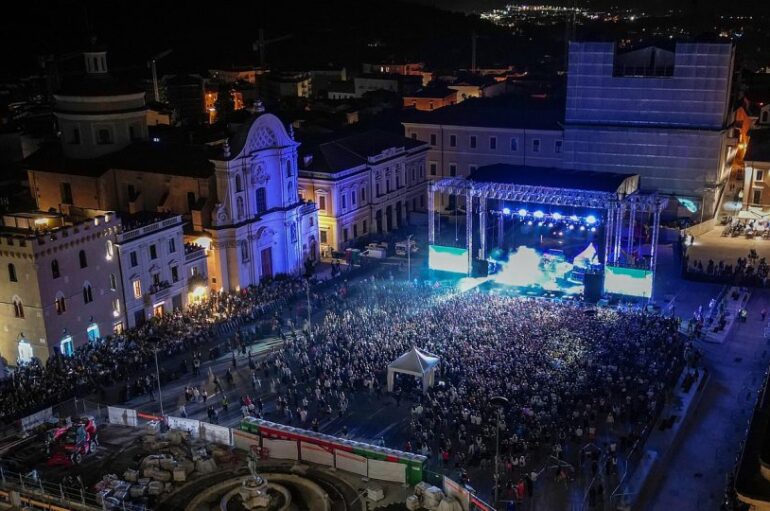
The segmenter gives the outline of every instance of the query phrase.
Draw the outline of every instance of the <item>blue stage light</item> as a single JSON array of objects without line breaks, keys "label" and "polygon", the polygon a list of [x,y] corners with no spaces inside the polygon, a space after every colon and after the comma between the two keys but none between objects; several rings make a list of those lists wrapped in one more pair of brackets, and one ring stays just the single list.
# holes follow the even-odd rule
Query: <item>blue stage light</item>
[{"label": "blue stage light", "polygon": [[555,212],[551,215],[554,220],[560,220],[562,219],[562,215],[560,213],[556,212]]},{"label": "blue stage light", "polygon": [[504,208],[503,209],[502,211],[504,215],[510,215],[511,213],[511,212],[510,208],[506,208],[508,207]]},{"label": "blue stage light", "polygon": [[549,222],[548,226],[549,228],[553,228],[554,224],[551,222]]},{"label": "blue stage light", "polygon": [[571,230],[574,230],[574,225],[569,225],[569,229]]},{"label": "blue stage light", "polygon": [[591,215],[588,215],[585,220],[587,224],[591,225],[595,224],[597,220],[595,216]]},{"label": "blue stage light", "polygon": [[534,217],[539,219],[544,217],[545,215],[543,211],[538,210],[533,213],[533,215]]},{"label": "blue stage light", "polygon": [[533,223],[531,220],[527,222],[527,225],[532,226],[533,224]]},{"label": "blue stage light", "polygon": [[523,209],[519,209],[518,212],[519,216],[525,217],[528,213],[526,209],[522,208]]},{"label": "blue stage light", "polygon": [[581,225],[580,228],[581,231],[585,231],[585,226]]},{"label": "blue stage light", "polygon": [[597,231],[596,230],[596,229],[595,227],[591,227],[590,231],[593,232]]}]

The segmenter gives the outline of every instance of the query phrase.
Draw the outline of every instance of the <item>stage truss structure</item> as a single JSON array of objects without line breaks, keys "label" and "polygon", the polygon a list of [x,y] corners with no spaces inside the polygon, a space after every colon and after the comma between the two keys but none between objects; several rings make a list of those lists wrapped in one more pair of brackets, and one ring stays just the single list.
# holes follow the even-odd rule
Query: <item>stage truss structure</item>
[{"label": "stage truss structure", "polygon": [[630,194],[506,183],[486,182],[476,182],[460,177],[449,177],[428,184],[428,234],[429,244],[435,244],[435,193],[441,193],[466,198],[466,240],[468,251],[468,274],[470,275],[474,260],[473,241],[473,226],[474,204],[479,218],[479,259],[486,259],[487,253],[486,227],[487,219],[487,200],[494,200],[568,207],[575,207],[606,211],[605,220],[605,237],[604,264],[612,266],[627,264],[622,262],[621,257],[623,250],[623,233],[626,232],[626,254],[631,253],[634,240],[634,231],[640,220],[639,215],[652,215],[652,229],[650,255],[647,267],[654,274],[657,261],[661,213],[667,207],[668,199],[655,194],[644,194],[636,192]]}]

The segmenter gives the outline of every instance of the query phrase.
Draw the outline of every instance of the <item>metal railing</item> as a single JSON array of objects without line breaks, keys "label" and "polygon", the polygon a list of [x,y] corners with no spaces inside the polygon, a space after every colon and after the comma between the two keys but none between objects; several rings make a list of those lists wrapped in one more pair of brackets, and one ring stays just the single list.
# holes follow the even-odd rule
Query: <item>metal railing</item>
[{"label": "metal railing", "polygon": [[45,481],[34,471],[27,474],[23,474],[7,470],[0,465],[0,488],[6,491],[18,493],[22,498],[22,503],[26,499],[42,500],[77,509],[90,510],[105,510],[146,511],[146,506],[129,503],[88,491],[80,483],[76,486]]}]

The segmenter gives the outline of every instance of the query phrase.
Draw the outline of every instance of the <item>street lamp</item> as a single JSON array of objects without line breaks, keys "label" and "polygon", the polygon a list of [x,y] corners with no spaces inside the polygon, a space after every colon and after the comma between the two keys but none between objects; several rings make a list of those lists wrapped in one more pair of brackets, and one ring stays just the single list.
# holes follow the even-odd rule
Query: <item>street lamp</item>
[{"label": "street lamp", "polygon": [[497,409],[496,426],[496,445],[494,475],[494,505],[497,507],[499,491],[499,435],[500,425],[503,408],[507,407],[509,403],[508,399],[503,396],[497,396],[490,397],[489,402]]},{"label": "street lamp", "polygon": [[407,236],[407,248],[408,270],[408,281],[411,282],[411,243],[413,236],[412,234],[411,234]]},{"label": "street lamp", "polygon": [[161,416],[165,416],[163,406],[163,400],[161,386],[159,370],[158,359],[157,355],[158,349],[157,344],[154,348],[154,352],[156,369],[156,376],[159,396],[160,404],[160,408]]}]

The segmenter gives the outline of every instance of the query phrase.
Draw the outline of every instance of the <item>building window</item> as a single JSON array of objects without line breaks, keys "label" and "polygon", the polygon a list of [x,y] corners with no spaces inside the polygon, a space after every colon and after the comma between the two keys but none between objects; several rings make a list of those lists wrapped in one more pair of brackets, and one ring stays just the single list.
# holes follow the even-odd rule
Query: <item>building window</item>
[{"label": "building window", "polygon": [[471,149],[475,149],[477,146],[477,138],[475,135],[471,135],[469,141],[469,145]]},{"label": "building window", "polygon": [[79,259],[80,269],[85,268],[88,266],[87,262],[87,258],[86,254],[84,250],[80,250],[79,253]]},{"label": "building window", "polygon": [[362,230],[363,234],[367,234],[368,232],[368,224],[367,220],[363,220],[362,223]]},{"label": "building window", "polygon": [[430,145],[432,146],[436,146],[437,144],[437,139],[436,134],[431,134],[430,137]]},{"label": "building window", "polygon": [[396,175],[396,189],[399,189],[401,187],[400,182],[400,175]]},{"label": "building window", "polygon": [[93,300],[92,292],[92,288],[90,284],[86,283],[83,288],[83,299],[85,304],[91,303]]},{"label": "building window", "polygon": [[353,238],[357,238],[358,236],[358,228],[357,224],[354,224],[353,227]]},{"label": "building window", "polygon": [[287,160],[286,163],[286,175],[287,177],[291,177],[292,175],[292,162],[291,160]]},{"label": "building window", "polygon": [[497,142],[497,138],[493,136],[489,138],[489,149],[492,150],[496,150]]},{"label": "building window", "polygon": [[381,196],[380,185],[380,184],[378,181],[375,186],[376,190],[376,196],[379,197]]},{"label": "building window", "polygon": [[540,151],[540,140],[538,139],[534,139],[532,142],[532,151],[535,153],[539,153]]},{"label": "building window", "polygon": [[136,299],[140,299],[142,297],[142,293],[141,282],[139,279],[133,281],[133,288],[134,296]]},{"label": "building window", "polygon": [[319,201],[319,210],[324,211],[326,211],[326,197],[322,195],[321,195],[318,197]]},{"label": "building window", "polygon": [[70,183],[65,182],[60,184],[61,203],[65,204],[73,204],[72,188]]},{"label": "building window", "polygon": [[60,273],[58,260],[54,259],[51,263],[51,267],[52,277],[54,279],[56,279],[60,277]]},{"label": "building window", "polygon": [[437,163],[435,162],[429,162],[429,171],[430,175],[434,176],[437,175]]},{"label": "building window", "polygon": [[110,288],[111,290],[115,291],[117,288],[117,280],[115,274],[110,274],[109,278]]},{"label": "building window", "polygon": [[556,154],[560,154],[562,152],[562,148],[563,142],[564,141],[558,140],[556,141],[555,142],[554,151]]},{"label": "building window", "polygon": [[243,218],[244,214],[244,203],[243,198],[239,196],[239,197],[236,198],[236,203],[237,219],[240,220]]},{"label": "building window", "polygon": [[121,309],[120,304],[120,300],[121,299],[118,298],[114,299],[112,304],[113,308],[113,315],[117,318],[120,314]]},{"label": "building window", "polygon": [[361,198],[361,203],[365,203],[366,201],[366,190],[365,188],[361,188],[360,192]]},{"label": "building window", "polygon": [[69,143],[73,145],[79,145],[81,140],[80,137],[80,130],[77,128],[73,128],[71,132],[70,137]]},{"label": "building window", "polygon": [[150,259],[155,260],[153,259],[157,259],[157,249],[155,244],[151,244],[149,247],[149,249]]},{"label": "building window", "polygon": [[130,266],[135,268],[138,264],[138,259],[137,252],[133,250],[130,254]]},{"label": "building window", "polygon": [[112,144],[112,139],[111,134],[109,129],[104,128],[97,130],[97,143],[101,145],[107,145]]},{"label": "building window", "polygon": [[347,242],[348,240],[348,230],[347,228],[343,228],[343,242]]},{"label": "building window", "polygon": [[351,203],[354,207],[356,204],[356,196],[355,192],[351,192],[350,196],[351,198]]},{"label": "building window", "polygon": [[296,223],[292,222],[290,228],[290,238],[292,243],[296,243],[298,238],[297,233],[297,227]]},{"label": "building window", "polygon": [[346,209],[347,205],[346,198],[345,194],[341,195],[341,205],[342,209]]},{"label": "building window", "polygon": [[107,260],[112,260],[112,258],[114,254],[114,248],[113,244],[111,240],[107,240],[106,245],[106,251],[105,256]]},{"label": "building window", "polygon": [[452,176],[456,176],[457,165],[454,163],[450,163],[449,166],[449,175]]},{"label": "building window", "polygon": [[457,139],[456,135],[450,135],[449,138],[449,146],[454,148],[455,147],[457,146]]},{"label": "building window", "polygon": [[420,197],[420,207],[424,207],[425,197],[426,196],[422,195]]},{"label": "building window", "polygon": [[235,184],[236,192],[243,192],[242,179],[240,174],[236,174],[235,179]]},{"label": "building window", "polygon": [[171,272],[172,282],[176,283],[177,282],[179,281],[178,268],[177,266],[172,266],[171,268]]},{"label": "building window", "polygon": [[753,191],[753,201],[752,203],[757,205],[761,204],[762,200],[762,189],[758,189]]},{"label": "building window", "polygon": [[326,230],[323,230],[319,231],[320,238],[320,242],[324,244],[328,243],[328,234]]},{"label": "building window", "polygon": [[259,187],[256,192],[256,209],[258,215],[264,213],[267,209],[266,189],[263,187]]},{"label": "building window", "polygon": [[510,149],[513,153],[514,152],[518,151],[518,139],[516,138],[511,138],[510,143]]},{"label": "building window", "polygon": [[9,280],[12,282],[18,282],[17,275],[15,267],[15,265],[9,262],[8,266]]},{"label": "building window", "polygon": [[241,258],[244,263],[249,261],[249,249],[247,241],[243,240],[242,242],[241,240]]},{"label": "building window", "polygon": [[24,313],[23,304],[20,298],[14,296],[13,300],[14,312],[14,316],[17,318],[24,318]]},{"label": "building window", "polygon": [[763,181],[763,179],[764,175],[763,170],[755,170],[755,181]]},{"label": "building window", "polygon": [[174,238],[170,238],[168,241],[168,249],[169,253],[175,253],[176,249],[175,244],[175,240]]},{"label": "building window", "polygon": [[64,296],[63,293],[59,293],[56,298],[55,301],[55,308],[57,315],[60,315],[66,312],[66,301]]},{"label": "building window", "polygon": [[156,272],[157,273],[153,273],[152,276],[153,285],[157,287],[158,286],[159,286],[161,282],[160,273]]}]

